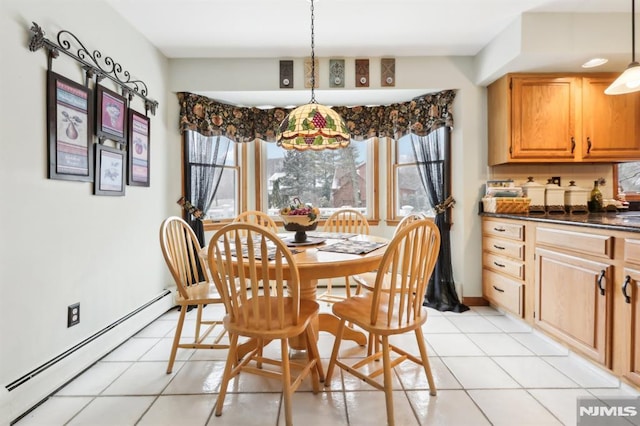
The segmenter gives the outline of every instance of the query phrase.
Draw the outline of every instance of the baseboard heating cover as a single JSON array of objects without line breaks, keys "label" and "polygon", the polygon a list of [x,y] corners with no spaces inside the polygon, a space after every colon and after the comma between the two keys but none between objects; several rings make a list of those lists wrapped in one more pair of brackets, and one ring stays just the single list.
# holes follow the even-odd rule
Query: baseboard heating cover
[{"label": "baseboard heating cover", "polygon": [[[61,387],[105,355],[104,351],[108,348],[113,349],[168,310],[174,305],[171,291],[165,290],[148,302],[122,317],[46,362],[8,384],[4,386],[0,400],[0,412],[4,412],[0,419],[0,425],[6,424],[8,418],[3,418],[7,411],[12,412],[14,417],[19,414],[19,418],[44,401]],[[90,344],[100,340],[100,350],[94,349]],[[52,370],[65,370],[59,372],[48,374]],[[24,391],[25,395],[20,395],[23,388],[31,388]],[[111,333],[119,326],[118,333]]]}]

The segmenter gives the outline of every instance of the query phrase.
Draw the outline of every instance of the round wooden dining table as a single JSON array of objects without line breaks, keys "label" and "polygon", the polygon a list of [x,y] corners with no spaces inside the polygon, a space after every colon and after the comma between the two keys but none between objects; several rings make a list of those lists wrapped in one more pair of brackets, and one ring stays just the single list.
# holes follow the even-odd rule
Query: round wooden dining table
[{"label": "round wooden dining table", "polygon": [[[357,235],[347,240],[351,241],[378,242],[386,244],[368,253],[358,254],[342,253],[317,249],[342,241],[338,239],[327,238],[321,245],[297,246],[293,247],[298,253],[294,255],[300,278],[300,298],[316,301],[318,280],[350,276],[376,270],[384,254],[388,240],[381,237],[366,235]],[[339,322],[338,318],[329,313],[320,313],[317,326],[313,326],[315,330],[328,332],[336,336]],[[342,339],[352,340],[364,346],[368,340],[365,334],[351,328],[346,328]],[[289,344],[297,350],[298,343],[293,341]]]},{"label": "round wooden dining table", "polygon": [[[300,298],[311,300],[317,300],[317,292],[318,280],[350,276],[376,270],[384,254],[388,242],[385,238],[369,235],[358,234],[348,238],[348,241],[361,242],[369,242],[384,243],[379,248],[364,254],[358,254],[344,253],[324,250],[323,248],[343,241],[345,239],[327,238],[317,244],[301,245],[294,245],[291,249],[296,251],[294,258],[299,272],[300,282]],[[315,322],[314,328],[315,332],[324,331],[336,335],[339,322],[338,318],[329,313],[320,313]],[[352,328],[347,328],[342,338],[354,341],[361,345],[366,345],[367,338],[365,334]],[[294,340],[289,342],[293,349],[304,349],[302,343]],[[207,259],[207,246],[201,250],[201,257]],[[292,238],[293,234],[277,234],[286,241],[288,236]]]}]

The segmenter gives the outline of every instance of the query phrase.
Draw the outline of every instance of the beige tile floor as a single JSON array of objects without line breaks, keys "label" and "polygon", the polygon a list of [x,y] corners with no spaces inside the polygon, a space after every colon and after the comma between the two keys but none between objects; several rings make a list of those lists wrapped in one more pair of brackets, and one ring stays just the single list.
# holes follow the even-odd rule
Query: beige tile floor
[{"label": "beige tile floor", "polygon": [[[460,314],[429,310],[429,318],[423,329],[438,390],[438,396],[430,396],[424,371],[409,362],[395,368],[394,387],[396,425],[576,425],[576,398],[584,396],[640,395],[637,391],[542,335],[524,323],[489,307],[474,307],[470,311]],[[164,374],[178,311],[172,309],[113,351],[17,422],[18,426],[39,425],[279,425],[284,423],[279,382],[261,377],[244,374],[231,384],[221,417],[214,417],[213,412],[226,356],[226,350],[180,350],[172,375]],[[300,425],[382,425],[386,423],[384,394],[347,374],[338,372],[330,386],[314,396],[309,382],[304,383],[294,397],[293,422]],[[318,340],[326,371],[334,337],[322,331]],[[341,353],[345,356],[360,357],[366,351],[353,342],[344,342]],[[216,314],[217,307],[209,306],[204,311],[209,315]],[[330,306],[323,303],[322,310],[330,310]],[[280,347],[268,348],[276,353]],[[193,324],[193,311],[188,314]]]}]

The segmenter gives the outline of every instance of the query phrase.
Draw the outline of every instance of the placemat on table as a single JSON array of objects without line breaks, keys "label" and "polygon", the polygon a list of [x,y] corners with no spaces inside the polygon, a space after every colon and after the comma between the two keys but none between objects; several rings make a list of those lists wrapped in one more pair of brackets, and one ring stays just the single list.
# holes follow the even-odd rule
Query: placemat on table
[{"label": "placemat on table", "polygon": [[319,251],[326,251],[342,253],[355,254],[365,254],[375,250],[387,244],[382,242],[356,241],[349,240],[345,240],[318,248]]},{"label": "placemat on table", "polygon": [[334,239],[348,239],[358,235],[354,233],[334,232],[312,231],[306,233],[308,236],[317,238]]},{"label": "placemat on table", "polygon": [[[268,255],[267,260],[274,260],[275,256],[276,248],[275,247],[271,248],[268,248]],[[254,258],[259,260],[262,258],[260,249],[257,246],[254,252]],[[242,247],[242,257],[247,258],[249,257],[248,251],[248,247]],[[299,250],[291,249],[289,251],[293,254],[299,253]],[[232,249],[231,252],[233,256],[237,256],[236,254],[236,250]]]}]

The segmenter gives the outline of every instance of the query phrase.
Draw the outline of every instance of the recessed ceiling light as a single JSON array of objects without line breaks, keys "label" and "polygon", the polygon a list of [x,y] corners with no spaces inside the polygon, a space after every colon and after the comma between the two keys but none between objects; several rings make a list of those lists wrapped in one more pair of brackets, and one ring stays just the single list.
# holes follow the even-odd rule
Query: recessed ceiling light
[{"label": "recessed ceiling light", "polygon": [[608,59],[604,58],[593,58],[582,64],[582,68],[591,68],[599,66],[604,64],[608,62]]}]

